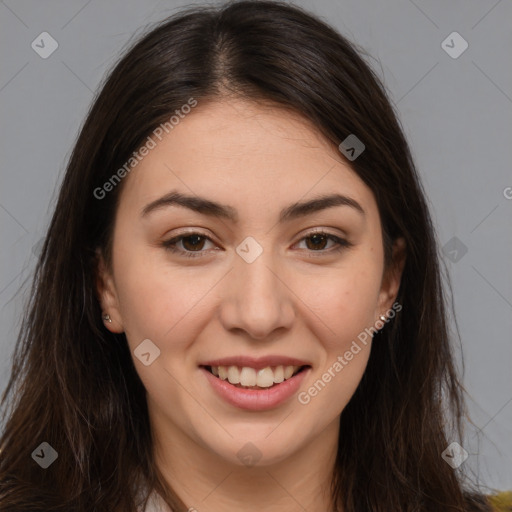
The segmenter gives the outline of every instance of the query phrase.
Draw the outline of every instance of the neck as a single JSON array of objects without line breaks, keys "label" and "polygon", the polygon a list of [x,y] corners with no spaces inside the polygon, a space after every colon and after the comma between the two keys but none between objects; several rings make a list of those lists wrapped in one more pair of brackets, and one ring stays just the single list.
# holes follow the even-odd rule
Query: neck
[{"label": "neck", "polygon": [[302,447],[285,459],[269,463],[250,466],[231,462],[199,444],[175,426],[154,421],[155,456],[156,462],[166,481],[190,509],[199,512],[259,512],[263,510],[270,512],[302,512],[306,509],[311,512],[324,512],[332,510],[331,483],[338,445],[339,419],[338,417],[322,432],[317,434],[310,444]]}]

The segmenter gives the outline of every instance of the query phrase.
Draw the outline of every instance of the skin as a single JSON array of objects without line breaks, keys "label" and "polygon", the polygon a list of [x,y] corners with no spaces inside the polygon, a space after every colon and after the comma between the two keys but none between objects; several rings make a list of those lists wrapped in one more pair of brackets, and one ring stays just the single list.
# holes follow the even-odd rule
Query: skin
[{"label": "skin", "polygon": [[[134,364],[147,391],[148,408],[155,441],[155,459],[168,482],[187,505],[201,512],[331,510],[329,487],[337,449],[340,414],[356,390],[367,364],[372,340],[305,406],[295,396],[275,409],[262,412],[243,411],[223,401],[212,388],[197,365],[204,360],[234,355],[290,355],[308,361],[312,368],[300,391],[306,391],[349,349],[353,341],[392,307],[398,291],[404,260],[403,240],[397,240],[393,250],[395,265],[385,270],[380,218],[374,195],[351,168],[335,146],[318,134],[318,130],[300,116],[272,105],[231,98],[200,103],[153,149],[124,181],[115,223],[111,272],[101,260],[98,288],[102,309],[113,321],[104,325],[113,332],[125,332],[131,352],[146,338],[159,347],[161,354],[149,367],[134,357]],[[239,223],[206,216],[178,206],[167,206],[141,217],[143,207],[174,189],[230,205],[238,211]],[[365,216],[349,206],[337,206],[279,225],[279,211],[292,203],[335,192],[352,197],[364,208]],[[190,230],[208,236],[198,248],[202,255],[193,259],[169,252],[161,243]],[[319,227],[354,244],[335,253],[336,243],[327,239],[317,247],[306,236]],[[250,235],[264,250],[253,263],[248,263],[235,252],[238,245]],[[236,453],[250,441],[262,456],[254,467],[246,467]],[[177,250],[194,252],[191,240],[176,243]]]}]

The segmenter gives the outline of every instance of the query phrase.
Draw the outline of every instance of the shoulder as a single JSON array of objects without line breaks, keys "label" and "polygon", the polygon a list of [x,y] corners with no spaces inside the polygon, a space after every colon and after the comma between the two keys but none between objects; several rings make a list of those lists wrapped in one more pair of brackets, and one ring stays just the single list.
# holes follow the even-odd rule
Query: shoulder
[{"label": "shoulder", "polygon": [[493,511],[498,512],[512,512],[512,491],[506,491],[508,492],[503,492],[493,495],[488,496],[489,501],[493,508]]}]

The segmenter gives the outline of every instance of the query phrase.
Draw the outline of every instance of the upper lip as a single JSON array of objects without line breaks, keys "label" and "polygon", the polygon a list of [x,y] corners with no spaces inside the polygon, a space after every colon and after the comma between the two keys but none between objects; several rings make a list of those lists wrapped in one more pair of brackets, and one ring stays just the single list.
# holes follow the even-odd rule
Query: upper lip
[{"label": "upper lip", "polygon": [[248,356],[234,356],[206,361],[199,364],[199,366],[209,366],[214,367],[221,366],[230,367],[228,366],[249,367],[258,370],[268,367],[285,366],[311,366],[307,362],[299,359],[285,356],[274,355],[264,356],[265,357],[256,358]]}]

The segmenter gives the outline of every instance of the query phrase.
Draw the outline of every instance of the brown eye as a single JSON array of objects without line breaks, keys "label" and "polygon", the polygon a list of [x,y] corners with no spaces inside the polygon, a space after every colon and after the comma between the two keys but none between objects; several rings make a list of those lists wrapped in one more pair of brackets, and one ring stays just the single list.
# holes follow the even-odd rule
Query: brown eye
[{"label": "brown eye", "polygon": [[315,234],[305,238],[305,240],[309,241],[313,241],[311,247],[307,242],[306,244],[309,250],[310,249],[321,249],[321,250],[325,248],[325,245],[328,240],[328,237],[324,235],[320,234]]},{"label": "brown eye", "polygon": [[[209,237],[200,233],[192,233],[184,235],[180,235],[162,243],[164,248],[174,253],[188,257],[202,257],[207,250],[203,250],[206,242],[213,242]],[[313,232],[300,240],[300,242],[306,241],[306,248],[309,253],[316,253],[311,256],[320,256],[341,251],[346,248],[351,247],[351,243],[332,234],[321,232]],[[329,241],[334,242],[334,248],[325,248]],[[177,246],[181,243],[181,247]]]},{"label": "brown eye", "polygon": [[194,251],[199,249],[200,250],[203,248],[205,240],[201,235],[189,235],[191,236],[186,236],[181,239],[184,249]]},{"label": "brown eye", "polygon": [[[353,244],[332,234],[324,232],[313,232],[301,239],[300,242],[305,241],[306,249],[311,253],[320,253],[318,254],[312,254],[312,256],[320,256],[338,252],[353,245]],[[326,248],[326,244],[330,241],[334,242],[334,248]]]},{"label": "brown eye", "polygon": [[[193,233],[185,235],[180,235],[162,243],[163,247],[172,252],[189,257],[197,257],[202,255],[204,246],[205,242],[209,241],[212,242],[210,238],[199,233]],[[182,244],[183,249],[175,247],[180,243]]]}]

